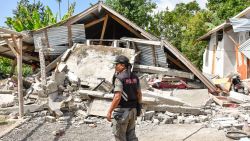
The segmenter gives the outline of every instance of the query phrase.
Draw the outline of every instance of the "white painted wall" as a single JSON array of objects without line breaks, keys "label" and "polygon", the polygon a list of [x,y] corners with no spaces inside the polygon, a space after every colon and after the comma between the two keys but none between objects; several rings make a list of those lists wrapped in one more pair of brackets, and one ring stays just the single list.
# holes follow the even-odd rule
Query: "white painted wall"
[{"label": "white painted wall", "polygon": [[208,47],[206,48],[204,53],[203,56],[203,67],[202,69],[204,73],[211,74],[212,72],[212,68],[213,54],[213,50],[216,44],[216,33],[213,33],[211,36]]},{"label": "white painted wall", "polygon": [[218,76],[223,77],[224,73],[224,68],[225,70],[224,65],[224,57],[223,57],[225,53],[224,50],[224,43],[223,39],[220,41],[218,41],[218,44],[216,52],[216,56],[215,69],[215,74],[220,75]]},{"label": "white painted wall", "polygon": [[[224,64],[223,69],[224,67],[223,73],[223,77],[226,77],[229,73],[236,72],[237,72],[236,70],[237,68],[236,63],[235,46],[231,39],[225,34],[225,31],[223,34],[224,50],[224,54],[223,56],[224,60]],[[231,36],[237,43],[238,41],[238,34],[233,32],[233,30],[231,30],[226,33]]]}]

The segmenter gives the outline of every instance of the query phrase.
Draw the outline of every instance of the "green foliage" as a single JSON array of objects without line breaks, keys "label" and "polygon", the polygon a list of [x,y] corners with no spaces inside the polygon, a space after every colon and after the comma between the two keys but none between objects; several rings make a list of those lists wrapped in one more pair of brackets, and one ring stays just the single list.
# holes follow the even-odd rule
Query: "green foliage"
[{"label": "green foliage", "polygon": [[[30,3],[29,0],[21,0],[17,3],[17,6],[16,10],[13,10],[13,17],[7,17],[6,21],[5,22],[9,27],[19,32],[25,30],[34,30],[51,25],[57,23],[57,14],[53,14],[51,9],[47,6],[45,6],[39,1],[36,3]],[[6,58],[0,57],[0,72],[2,72],[5,74],[10,74],[11,68],[11,60]],[[75,6],[75,2],[70,5],[67,13],[63,16],[63,20],[68,18],[72,16],[74,12]],[[31,67],[27,65],[23,65],[23,75],[26,76],[32,73],[32,71]]]},{"label": "green foliage", "polygon": [[[6,74],[10,74],[11,72],[12,60],[4,57],[0,57],[0,65],[1,63],[0,68],[0,72]],[[27,76],[31,74],[32,74],[32,69],[29,65],[23,64],[23,71],[22,69],[23,73],[23,76]],[[17,74],[17,71],[15,71],[15,74]]]},{"label": "green foliage", "polygon": [[217,17],[223,21],[226,19],[231,18],[233,16],[234,16],[249,6],[250,6],[250,1],[248,0],[208,0],[207,8],[208,8],[210,12],[216,13]]},{"label": "green foliage", "polygon": [[191,17],[187,23],[187,26],[185,31],[183,31],[183,39],[181,43],[181,47],[182,51],[192,62],[194,64],[198,67],[201,68],[203,59],[203,53],[206,46],[206,43],[204,42],[197,42],[196,39],[205,34],[207,31],[208,26],[204,23],[210,19],[209,15],[207,11],[199,11],[201,12],[197,12],[193,17]]},{"label": "green foliage", "polygon": [[[29,0],[20,0],[20,2],[18,2],[17,10],[13,11],[14,16],[12,17],[7,17],[7,19],[5,23],[11,28],[16,30],[17,31],[30,30],[34,30],[51,25],[57,23],[57,14],[53,14],[51,9],[47,6],[45,6],[39,1],[36,3],[29,4]],[[75,6],[75,2],[70,5],[70,6],[67,13],[63,16],[63,19],[66,19],[70,17],[74,12]]]},{"label": "green foliage", "polygon": [[4,57],[0,57],[0,65],[1,63],[0,68],[0,72],[4,73],[5,74],[10,74],[11,68],[11,60]]},{"label": "green foliage", "polygon": [[189,22],[190,18],[194,16],[200,9],[198,3],[195,1],[187,4],[181,3],[176,5],[175,9],[172,11],[167,10],[156,14],[154,20],[151,24],[152,25],[150,28],[153,32],[154,33],[159,36],[163,36],[167,38],[171,43],[181,51],[182,49],[181,45],[184,37],[183,33],[187,30],[187,23]]},{"label": "green foliage", "polygon": [[223,22],[227,19],[237,14],[243,10],[250,5],[250,0],[208,0],[208,10],[201,10],[197,2],[195,1],[186,4],[182,3],[176,5],[175,9],[172,11],[166,10],[156,14],[151,24],[150,30],[154,33],[159,36],[164,36],[186,56],[199,68],[201,68],[203,59],[202,60],[203,53],[207,43],[201,42],[197,42],[196,40],[207,32]]},{"label": "green foliage", "polygon": [[150,0],[106,0],[106,4],[108,5],[118,12],[122,14],[129,19],[137,24],[143,28],[147,28],[151,20],[153,19],[151,15],[150,15],[156,7],[156,4]]},{"label": "green foliage", "polygon": [[69,7],[68,12],[63,16],[62,20],[64,20],[72,16],[74,12],[75,8],[76,2],[73,2]]}]

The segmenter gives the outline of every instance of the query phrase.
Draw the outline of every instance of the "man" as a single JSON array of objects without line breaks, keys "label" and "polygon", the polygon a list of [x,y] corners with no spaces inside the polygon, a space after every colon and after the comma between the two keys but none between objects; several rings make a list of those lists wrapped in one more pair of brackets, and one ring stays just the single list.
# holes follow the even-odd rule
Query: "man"
[{"label": "man", "polygon": [[116,63],[115,70],[116,72],[113,79],[114,91],[114,95],[112,103],[108,111],[107,116],[107,120],[111,122],[111,118],[113,115],[112,123],[113,129],[113,133],[115,137],[116,141],[138,141],[138,139],[135,134],[135,126],[136,116],[140,114],[141,113],[137,113],[137,109],[138,103],[140,104],[142,100],[142,96],[140,88],[139,80],[137,76],[131,72],[131,65],[128,58],[122,55],[121,56],[117,56],[115,60],[115,65]]}]

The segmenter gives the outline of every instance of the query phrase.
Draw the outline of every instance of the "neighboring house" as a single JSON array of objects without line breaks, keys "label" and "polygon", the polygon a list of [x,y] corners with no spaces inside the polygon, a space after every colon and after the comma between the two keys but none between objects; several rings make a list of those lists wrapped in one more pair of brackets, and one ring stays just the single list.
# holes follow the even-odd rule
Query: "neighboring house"
[{"label": "neighboring house", "polygon": [[208,46],[207,46],[203,55],[203,73],[213,75],[218,75],[221,77],[225,77],[232,73],[239,73],[242,79],[246,79],[250,77],[250,47],[250,7],[249,7],[234,17],[228,20],[222,24],[218,26],[199,38],[199,41],[204,40],[208,41]]}]

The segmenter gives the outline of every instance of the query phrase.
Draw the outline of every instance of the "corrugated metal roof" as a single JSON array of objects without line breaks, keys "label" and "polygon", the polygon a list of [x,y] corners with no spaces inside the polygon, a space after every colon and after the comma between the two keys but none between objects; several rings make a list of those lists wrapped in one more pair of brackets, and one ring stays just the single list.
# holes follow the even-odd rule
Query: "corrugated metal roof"
[{"label": "corrugated metal roof", "polygon": [[[52,50],[48,52],[47,56],[48,55],[59,55],[66,51],[69,47],[68,45],[69,43],[69,34],[68,27],[66,26],[60,26],[58,27],[54,27],[50,28],[47,30],[48,40],[49,43],[47,44],[44,45],[44,48],[48,48],[48,46],[47,45],[49,44],[49,48],[52,48]],[[71,26],[72,40],[73,43],[81,43],[85,42],[86,38],[84,25],[82,24],[76,24]],[[41,41],[38,41],[42,38],[46,39],[45,34],[45,32],[37,32],[32,35],[34,35],[35,49],[36,52],[39,52],[39,48],[40,50],[38,43]]]},{"label": "corrugated metal roof", "polygon": [[[216,27],[208,32],[204,35],[200,37],[197,39],[198,41],[203,40],[207,38],[212,34],[218,31],[227,27],[231,26],[230,23],[229,24],[226,20],[224,23]],[[232,18],[240,18],[249,13],[250,11],[250,7],[247,8]]]},{"label": "corrugated metal roof", "polygon": [[53,27],[60,25],[67,25],[75,23],[80,20],[87,17],[93,13],[99,13],[101,7],[110,13],[114,15],[129,25],[136,30],[139,31],[142,36],[150,40],[159,40],[158,38],[151,34],[147,32],[138,26],[134,23],[123,16],[111,8],[106,5],[102,2],[100,2],[96,4],[84,11],[63,21],[61,21],[53,25],[48,26],[44,28],[39,29],[33,32],[43,31],[42,30]]},{"label": "corrugated metal roof", "polygon": [[250,39],[247,40],[247,41],[240,45],[239,50],[241,52],[248,58],[250,59]]}]

